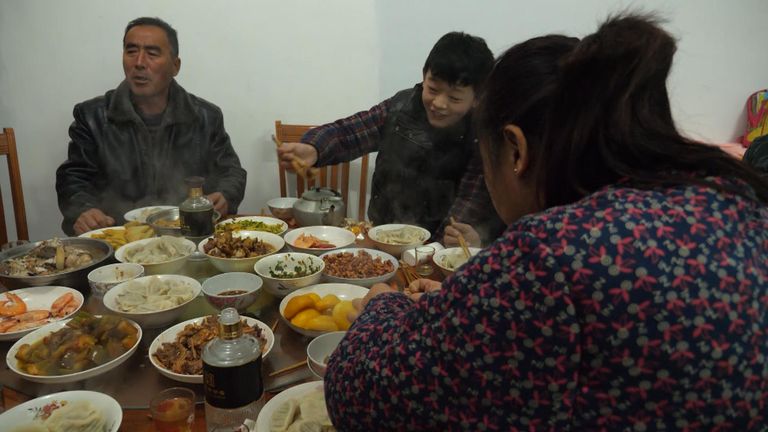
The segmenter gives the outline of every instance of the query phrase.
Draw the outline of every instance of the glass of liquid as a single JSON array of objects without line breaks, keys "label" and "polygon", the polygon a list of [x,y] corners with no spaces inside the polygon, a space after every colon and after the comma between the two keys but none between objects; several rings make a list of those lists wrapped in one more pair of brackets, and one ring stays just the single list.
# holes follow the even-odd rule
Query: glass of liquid
[{"label": "glass of liquid", "polygon": [[195,394],[192,390],[182,387],[172,387],[164,390],[154,396],[150,402],[150,412],[154,421],[155,427],[158,432],[191,432],[194,421],[195,403]]},{"label": "glass of liquid", "polygon": [[421,276],[428,276],[432,274],[434,270],[432,264],[435,251],[434,247],[428,246],[422,246],[415,248],[414,252],[416,265],[415,268],[416,273]]}]

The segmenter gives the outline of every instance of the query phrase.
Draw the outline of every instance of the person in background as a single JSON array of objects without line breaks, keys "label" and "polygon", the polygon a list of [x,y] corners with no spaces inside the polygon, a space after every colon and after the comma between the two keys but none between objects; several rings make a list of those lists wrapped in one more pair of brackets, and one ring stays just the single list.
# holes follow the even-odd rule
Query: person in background
[{"label": "person in background", "polygon": [[204,190],[218,212],[224,214],[235,213],[244,195],[246,174],[224,128],[222,111],[218,107],[185,91],[174,79],[181,67],[177,32],[162,19],[145,17],[133,20],[126,27],[123,42],[123,66],[125,78],[116,89],[74,106],[74,120],[69,130],[70,140],[67,160],[57,169],[56,184],[59,207],[64,217],[62,228],[66,234],[77,234],[123,222],[123,215],[127,210],[150,205],[178,204],[183,201],[188,191],[183,179],[190,176],[205,176]]},{"label": "person in background", "polygon": [[763,175],[768,177],[768,135],[765,135],[754,140],[746,151],[743,158],[744,162],[750,165],[762,173]]},{"label": "person in background", "polygon": [[443,282],[417,280],[411,287],[421,291],[410,298],[380,283],[363,299],[363,310],[329,360],[324,386],[329,415],[339,430],[617,430],[758,431],[768,425],[768,368],[768,183],[752,169],[713,146],[704,146],[680,135],[673,121],[665,84],[677,44],[651,16],[625,15],[611,18],[581,42],[558,36],[536,38],[513,47],[498,58],[476,112],[486,184],[498,213],[509,225],[504,234]]},{"label": "person in background", "polygon": [[483,39],[460,32],[451,32],[441,37],[431,50],[423,67],[423,81],[410,89],[404,90],[370,109],[310,130],[301,139],[301,143],[283,143],[277,150],[281,166],[293,171],[291,161],[298,156],[307,166],[325,166],[353,160],[365,154],[378,151],[372,182],[368,216],[375,225],[390,223],[410,223],[429,229],[434,240],[440,240],[451,215],[461,222],[470,224],[488,238],[495,238],[504,228],[493,209],[482,178],[482,164],[476,150],[476,137],[470,120],[477,94],[492,66],[493,56]]}]

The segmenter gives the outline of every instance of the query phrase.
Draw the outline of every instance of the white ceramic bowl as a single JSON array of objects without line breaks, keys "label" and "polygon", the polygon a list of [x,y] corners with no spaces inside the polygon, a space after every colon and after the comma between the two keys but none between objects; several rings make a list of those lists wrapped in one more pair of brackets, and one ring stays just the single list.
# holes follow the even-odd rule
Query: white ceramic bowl
[{"label": "white ceramic bowl", "polygon": [[285,246],[285,241],[278,235],[270,233],[258,231],[249,231],[244,230],[231,233],[234,237],[243,238],[247,237],[257,239],[270,245],[275,249],[271,252],[256,257],[244,258],[231,258],[215,257],[207,254],[204,249],[204,245],[213,237],[206,238],[198,244],[198,251],[208,257],[209,261],[221,272],[252,272],[254,264],[264,257],[277,253]]},{"label": "white ceramic bowl", "polygon": [[[451,258],[456,259],[464,256],[463,250],[459,247],[452,247],[437,251],[433,257],[433,260],[435,264],[441,271],[445,277],[447,277],[454,273],[459,266],[452,268],[446,260],[450,260]],[[470,254],[473,256],[477,254],[481,249],[479,248],[469,247]]]},{"label": "white ceramic bowl", "polygon": [[172,274],[178,272],[185,264],[189,257],[195,250],[195,244],[187,239],[169,236],[164,236],[157,238],[150,238],[136,241],[120,247],[115,253],[115,259],[122,263],[128,262],[125,257],[126,253],[135,248],[146,247],[153,242],[157,242],[163,239],[173,242],[186,254],[163,262],[155,263],[137,262],[144,267],[145,275]]},{"label": "white ceramic bowl", "polygon": [[[222,310],[228,307],[232,307],[238,310],[241,314],[258,299],[263,282],[260,277],[251,273],[239,272],[229,272],[220,274],[209,278],[204,281],[202,285],[202,292],[208,302],[218,310]],[[232,290],[241,290],[246,292],[242,294],[222,296],[220,293]]]},{"label": "white ceramic bowl", "polygon": [[347,332],[345,331],[338,331],[323,334],[313,339],[307,346],[307,362],[310,370],[320,378],[324,377],[327,367],[327,359],[334,351]]},{"label": "white ceramic bowl", "polygon": [[[53,303],[59,298],[67,293],[71,293],[78,306],[70,313],[60,318],[51,317],[47,319],[39,325],[22,330],[4,333],[0,333],[0,341],[16,340],[49,323],[68,318],[81,309],[84,302],[84,296],[78,291],[72,288],[60,286],[41,286],[14,290],[10,292],[18,296],[23,300],[27,307],[27,311],[40,310],[50,310]],[[6,298],[5,293],[0,293],[0,299],[5,300]]]},{"label": "white ceramic bowl", "polygon": [[216,228],[220,229],[232,224],[239,222],[249,221],[254,222],[260,222],[269,225],[279,225],[280,227],[279,232],[272,232],[255,228],[247,228],[246,231],[256,231],[269,232],[278,235],[282,235],[288,230],[288,224],[282,220],[270,217],[262,216],[243,216],[223,221],[216,224]]},{"label": "white ceramic bowl", "polygon": [[[175,275],[155,275],[151,276],[145,276],[118,284],[110,290],[104,295],[103,302],[105,307],[115,314],[132,320],[139,324],[142,328],[157,328],[170,324],[179,318],[183,311],[185,306],[197,297],[201,290],[201,284],[196,280],[187,276]],[[117,298],[129,284],[148,284],[154,277],[163,281],[171,280],[179,282],[191,287],[192,291],[191,297],[183,303],[167,309],[150,312],[135,313],[121,311],[117,303]]]},{"label": "white ceramic bowl", "polygon": [[[202,322],[206,317],[198,317],[177,324],[164,331],[153,340],[148,350],[150,360],[153,366],[163,375],[174,380],[187,383],[203,384],[203,379],[202,375],[188,375],[176,373],[162,366],[154,357],[154,353],[161,347],[163,343],[173,343],[178,335],[187,325]],[[241,315],[241,319],[245,319],[248,325],[252,326],[255,324],[261,328],[263,334],[266,339],[266,344],[262,351],[262,357],[266,358],[274,346],[275,339],[274,335],[269,326],[262,322],[253,318]]]},{"label": "white ceramic bowl", "polygon": [[129,211],[124,214],[124,219],[127,221],[136,221],[142,223],[146,223],[146,219],[151,215],[160,211],[165,210],[174,209],[178,208],[177,206],[163,205],[159,205],[157,206],[151,206],[143,207],[135,209]]},{"label": "white ceramic bowl", "polygon": [[11,370],[18,375],[30,381],[48,384],[57,384],[74,382],[83,380],[103,374],[117,367],[127,360],[137,349],[141,341],[142,335],[142,331],[140,326],[131,320],[126,320],[138,330],[136,343],[127,351],[116,358],[104,364],[79,372],[64,375],[48,376],[44,376],[32,375],[22,371],[18,368],[15,356],[21,346],[25,344],[32,344],[38,341],[54,332],[64,328],[71,319],[53,322],[28,334],[13,344],[6,356],[6,363]]},{"label": "white ceramic bowl", "polygon": [[387,253],[379,250],[362,248],[349,248],[326,253],[320,256],[321,259],[342,253],[351,253],[356,256],[360,251],[364,251],[370,255],[373,259],[379,258],[383,261],[389,261],[393,266],[393,270],[383,275],[363,278],[345,278],[329,274],[327,266],[324,271],[324,277],[326,281],[334,283],[345,283],[357,285],[370,288],[374,283],[383,283],[392,279],[395,275],[399,266],[399,261]]},{"label": "white ceramic bowl", "polygon": [[[318,256],[329,251],[336,250],[348,247],[354,243],[356,239],[356,235],[350,231],[342,228],[330,226],[311,226],[294,229],[285,234],[284,238],[289,247],[294,251],[312,254]],[[304,248],[293,245],[301,234],[311,235],[319,239],[324,240],[336,246],[332,248]]]},{"label": "white ceramic bowl", "polygon": [[315,391],[324,392],[324,383],[321,381],[313,381],[296,385],[278,393],[266,403],[259,413],[256,422],[256,431],[264,432],[273,430],[271,426],[271,419],[277,409],[291,399],[299,399],[305,395]]},{"label": "white ceramic bowl", "polygon": [[293,325],[284,315],[284,311],[286,306],[291,299],[297,296],[309,293],[315,293],[321,298],[329,294],[334,294],[341,300],[353,300],[358,298],[362,298],[368,293],[368,289],[361,286],[348,284],[336,283],[326,283],[322,284],[314,285],[296,290],[284,297],[279,306],[280,317],[285,324],[298,333],[310,337],[316,337],[329,332],[324,331],[310,330]]},{"label": "white ceramic bowl", "polygon": [[[423,228],[414,225],[400,224],[386,224],[373,227],[368,230],[368,236],[376,248],[388,253],[394,257],[399,259],[404,251],[410,249],[414,248],[423,244],[429,239],[431,235],[429,231]],[[378,240],[378,235],[381,231],[394,230],[403,228],[405,227],[410,227],[417,228],[421,233],[421,237],[419,241],[408,244],[395,244],[385,243]]]},{"label": "white ceramic bowl", "polygon": [[101,412],[106,422],[107,428],[105,432],[118,432],[122,421],[122,408],[116,400],[103,393],[84,390],[76,390],[50,394],[36,398],[14,407],[0,415],[0,422],[6,430],[21,430],[23,426],[40,425],[45,430],[42,419],[36,416],[47,406],[54,403],[62,404],[62,402],[73,403],[81,401],[88,401],[97,411]]},{"label": "white ceramic bowl", "polygon": [[299,198],[293,197],[283,197],[279,198],[270,199],[267,203],[267,207],[268,206],[272,215],[279,219],[284,220],[290,220],[293,216],[293,204],[299,200]]},{"label": "white ceramic bowl", "polygon": [[88,279],[92,294],[96,296],[102,296],[113,287],[120,283],[140,277],[144,275],[144,268],[141,264],[129,263],[116,263],[97,268],[88,274]]},{"label": "white ceramic bowl", "polygon": [[[267,291],[278,297],[282,297],[297,289],[316,284],[321,280],[324,267],[324,263],[322,259],[312,254],[308,254],[299,252],[290,252],[272,255],[261,260],[254,265],[254,270],[264,281],[264,285]],[[311,262],[311,265],[319,269],[310,275],[294,278],[278,278],[270,275],[270,270],[275,268],[278,263],[292,267],[297,262]]]}]

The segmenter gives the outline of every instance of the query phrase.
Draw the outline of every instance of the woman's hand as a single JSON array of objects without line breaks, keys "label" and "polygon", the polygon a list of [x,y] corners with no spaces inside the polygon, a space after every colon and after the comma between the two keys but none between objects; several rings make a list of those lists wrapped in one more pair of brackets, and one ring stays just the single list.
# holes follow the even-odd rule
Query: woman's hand
[{"label": "woman's hand", "polygon": [[443,244],[447,247],[454,247],[459,246],[458,236],[461,234],[469,247],[481,247],[481,243],[480,236],[471,225],[456,222],[456,223],[446,226],[444,234]]},{"label": "woman's hand", "polygon": [[410,284],[405,290],[411,300],[418,301],[421,296],[425,293],[428,293],[440,290],[441,288],[441,283],[433,280],[427,279],[417,279]]},{"label": "woman's hand", "polygon": [[[392,286],[381,283],[377,283],[372,286],[369,290],[365,297],[361,299],[354,299],[352,302],[357,311],[358,316],[365,308],[370,301],[375,297],[380,294],[390,292],[398,292],[396,288]],[[354,321],[355,316],[350,322]]]}]

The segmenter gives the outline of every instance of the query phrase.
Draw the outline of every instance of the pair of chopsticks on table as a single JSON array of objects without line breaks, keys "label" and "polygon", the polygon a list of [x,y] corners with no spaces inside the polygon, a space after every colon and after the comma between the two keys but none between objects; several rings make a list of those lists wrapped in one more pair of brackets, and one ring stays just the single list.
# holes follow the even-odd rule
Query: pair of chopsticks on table
[{"label": "pair of chopsticks on table", "polygon": [[400,266],[405,282],[406,287],[410,285],[413,281],[421,277],[416,273],[415,268],[407,263],[401,259],[399,260]]},{"label": "pair of chopsticks on table", "polygon": [[[461,233],[459,232],[458,236],[458,240],[461,248],[466,258],[470,258],[470,252],[468,247],[466,241]],[[456,221],[452,215],[450,218],[451,225],[455,225]]]},{"label": "pair of chopsticks on table", "polygon": [[[308,167],[306,163],[300,158],[293,154],[291,154],[291,164],[294,170],[298,175],[307,180],[310,180],[318,176],[319,170],[318,168]],[[282,145],[282,142],[273,134],[271,138],[278,148]]]}]

